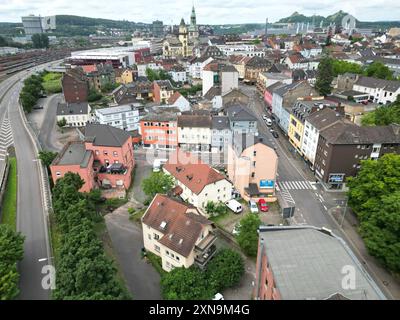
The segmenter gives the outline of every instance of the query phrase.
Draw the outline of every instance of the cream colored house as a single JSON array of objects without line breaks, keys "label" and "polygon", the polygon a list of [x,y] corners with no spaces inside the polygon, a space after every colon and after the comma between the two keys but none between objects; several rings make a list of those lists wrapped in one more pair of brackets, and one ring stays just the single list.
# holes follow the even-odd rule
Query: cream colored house
[{"label": "cream colored house", "polygon": [[200,210],[205,216],[206,214],[205,209],[209,201],[216,203],[221,202],[225,202],[232,199],[233,186],[224,176],[208,165],[193,157],[189,156],[186,161],[180,158],[177,161],[177,155],[181,153],[178,151],[169,159],[168,163],[164,165],[163,169],[165,173],[173,176],[176,184],[176,194],[179,194],[182,199],[188,202]]},{"label": "cream colored house", "polygon": [[169,198],[165,195],[157,194],[146,211],[142,218],[142,225],[144,245],[145,249],[161,257],[163,269],[168,272],[178,267],[183,267],[188,268],[195,263],[201,268],[205,267],[208,261],[212,258],[216,251],[215,242],[217,238],[213,232],[214,228],[211,221],[207,220],[204,216],[200,215],[196,209],[184,203]]},{"label": "cream colored house", "polygon": [[90,105],[86,102],[82,102],[80,103],[59,103],[57,106],[56,117],[56,121],[58,122],[64,119],[66,120],[66,127],[84,127],[87,123],[91,122],[91,109]]},{"label": "cream colored house", "polygon": [[243,199],[248,200],[252,199],[257,201],[261,198],[268,202],[272,202],[276,201],[276,192],[275,188],[278,163],[278,157],[275,150],[266,144],[266,140],[255,136],[251,134],[239,134],[234,136],[232,145],[228,147],[228,176]]},{"label": "cream colored house", "polygon": [[180,115],[178,118],[178,143],[180,148],[185,151],[196,152],[211,152],[212,130],[212,121],[211,116],[198,115],[192,114],[187,115]]}]

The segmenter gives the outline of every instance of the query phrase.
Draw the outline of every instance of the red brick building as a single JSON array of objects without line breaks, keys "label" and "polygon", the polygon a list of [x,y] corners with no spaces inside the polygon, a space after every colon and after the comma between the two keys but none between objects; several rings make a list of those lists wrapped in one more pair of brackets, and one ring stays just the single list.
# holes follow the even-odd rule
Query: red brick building
[{"label": "red brick building", "polygon": [[58,155],[50,167],[52,178],[55,184],[58,179],[63,177],[68,172],[78,173],[85,182],[80,192],[88,192],[94,188],[102,187],[106,189],[115,188],[126,189],[130,188],[132,171],[134,168],[134,161],[132,141],[132,136],[126,131],[106,125],[98,124],[88,124],[85,128],[85,141],[69,142]]},{"label": "red brick building", "polygon": [[75,69],[68,70],[64,75],[62,79],[62,88],[65,100],[68,103],[74,103],[87,102],[88,100],[89,89],[89,85],[85,74],[82,69],[78,68],[73,68]]}]

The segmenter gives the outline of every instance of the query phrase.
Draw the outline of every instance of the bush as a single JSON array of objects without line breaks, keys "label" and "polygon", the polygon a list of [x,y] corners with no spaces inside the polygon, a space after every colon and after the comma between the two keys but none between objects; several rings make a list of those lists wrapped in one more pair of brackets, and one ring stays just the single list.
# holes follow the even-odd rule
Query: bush
[{"label": "bush", "polygon": [[234,251],[230,249],[221,249],[215,256],[207,265],[207,273],[209,281],[213,288],[215,292],[219,292],[224,290],[224,289],[236,286],[239,282],[244,273],[244,263],[243,259],[239,253]]},{"label": "bush", "polygon": [[251,257],[256,257],[258,248],[258,229],[261,224],[261,221],[258,215],[249,213],[240,221],[239,233],[236,237],[238,243],[241,248],[245,254]]}]

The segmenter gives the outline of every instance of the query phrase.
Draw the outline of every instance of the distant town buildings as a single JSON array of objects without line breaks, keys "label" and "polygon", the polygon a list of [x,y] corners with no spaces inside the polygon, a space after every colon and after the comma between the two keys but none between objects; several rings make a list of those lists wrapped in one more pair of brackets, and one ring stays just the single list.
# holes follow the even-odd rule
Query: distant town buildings
[{"label": "distant town buildings", "polygon": [[24,16],[21,18],[24,29],[25,35],[27,36],[31,36],[35,34],[39,34],[55,30],[56,28],[56,17],[54,16],[43,17],[39,16],[30,15],[28,16]]}]

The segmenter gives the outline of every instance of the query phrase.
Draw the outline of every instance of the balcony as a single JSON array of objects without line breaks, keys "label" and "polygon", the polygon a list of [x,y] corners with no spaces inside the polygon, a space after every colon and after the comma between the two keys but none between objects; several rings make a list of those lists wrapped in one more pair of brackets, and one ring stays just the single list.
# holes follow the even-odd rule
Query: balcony
[{"label": "balcony", "polygon": [[113,174],[124,175],[127,173],[128,169],[123,164],[119,163],[114,163],[114,164],[107,166],[101,166],[98,171],[98,173],[103,174]]},{"label": "balcony", "polygon": [[205,238],[197,245],[195,247],[195,261],[200,268],[204,268],[210,259],[215,255],[217,247],[216,248],[215,242],[217,238],[214,233],[209,233],[209,235]]}]

